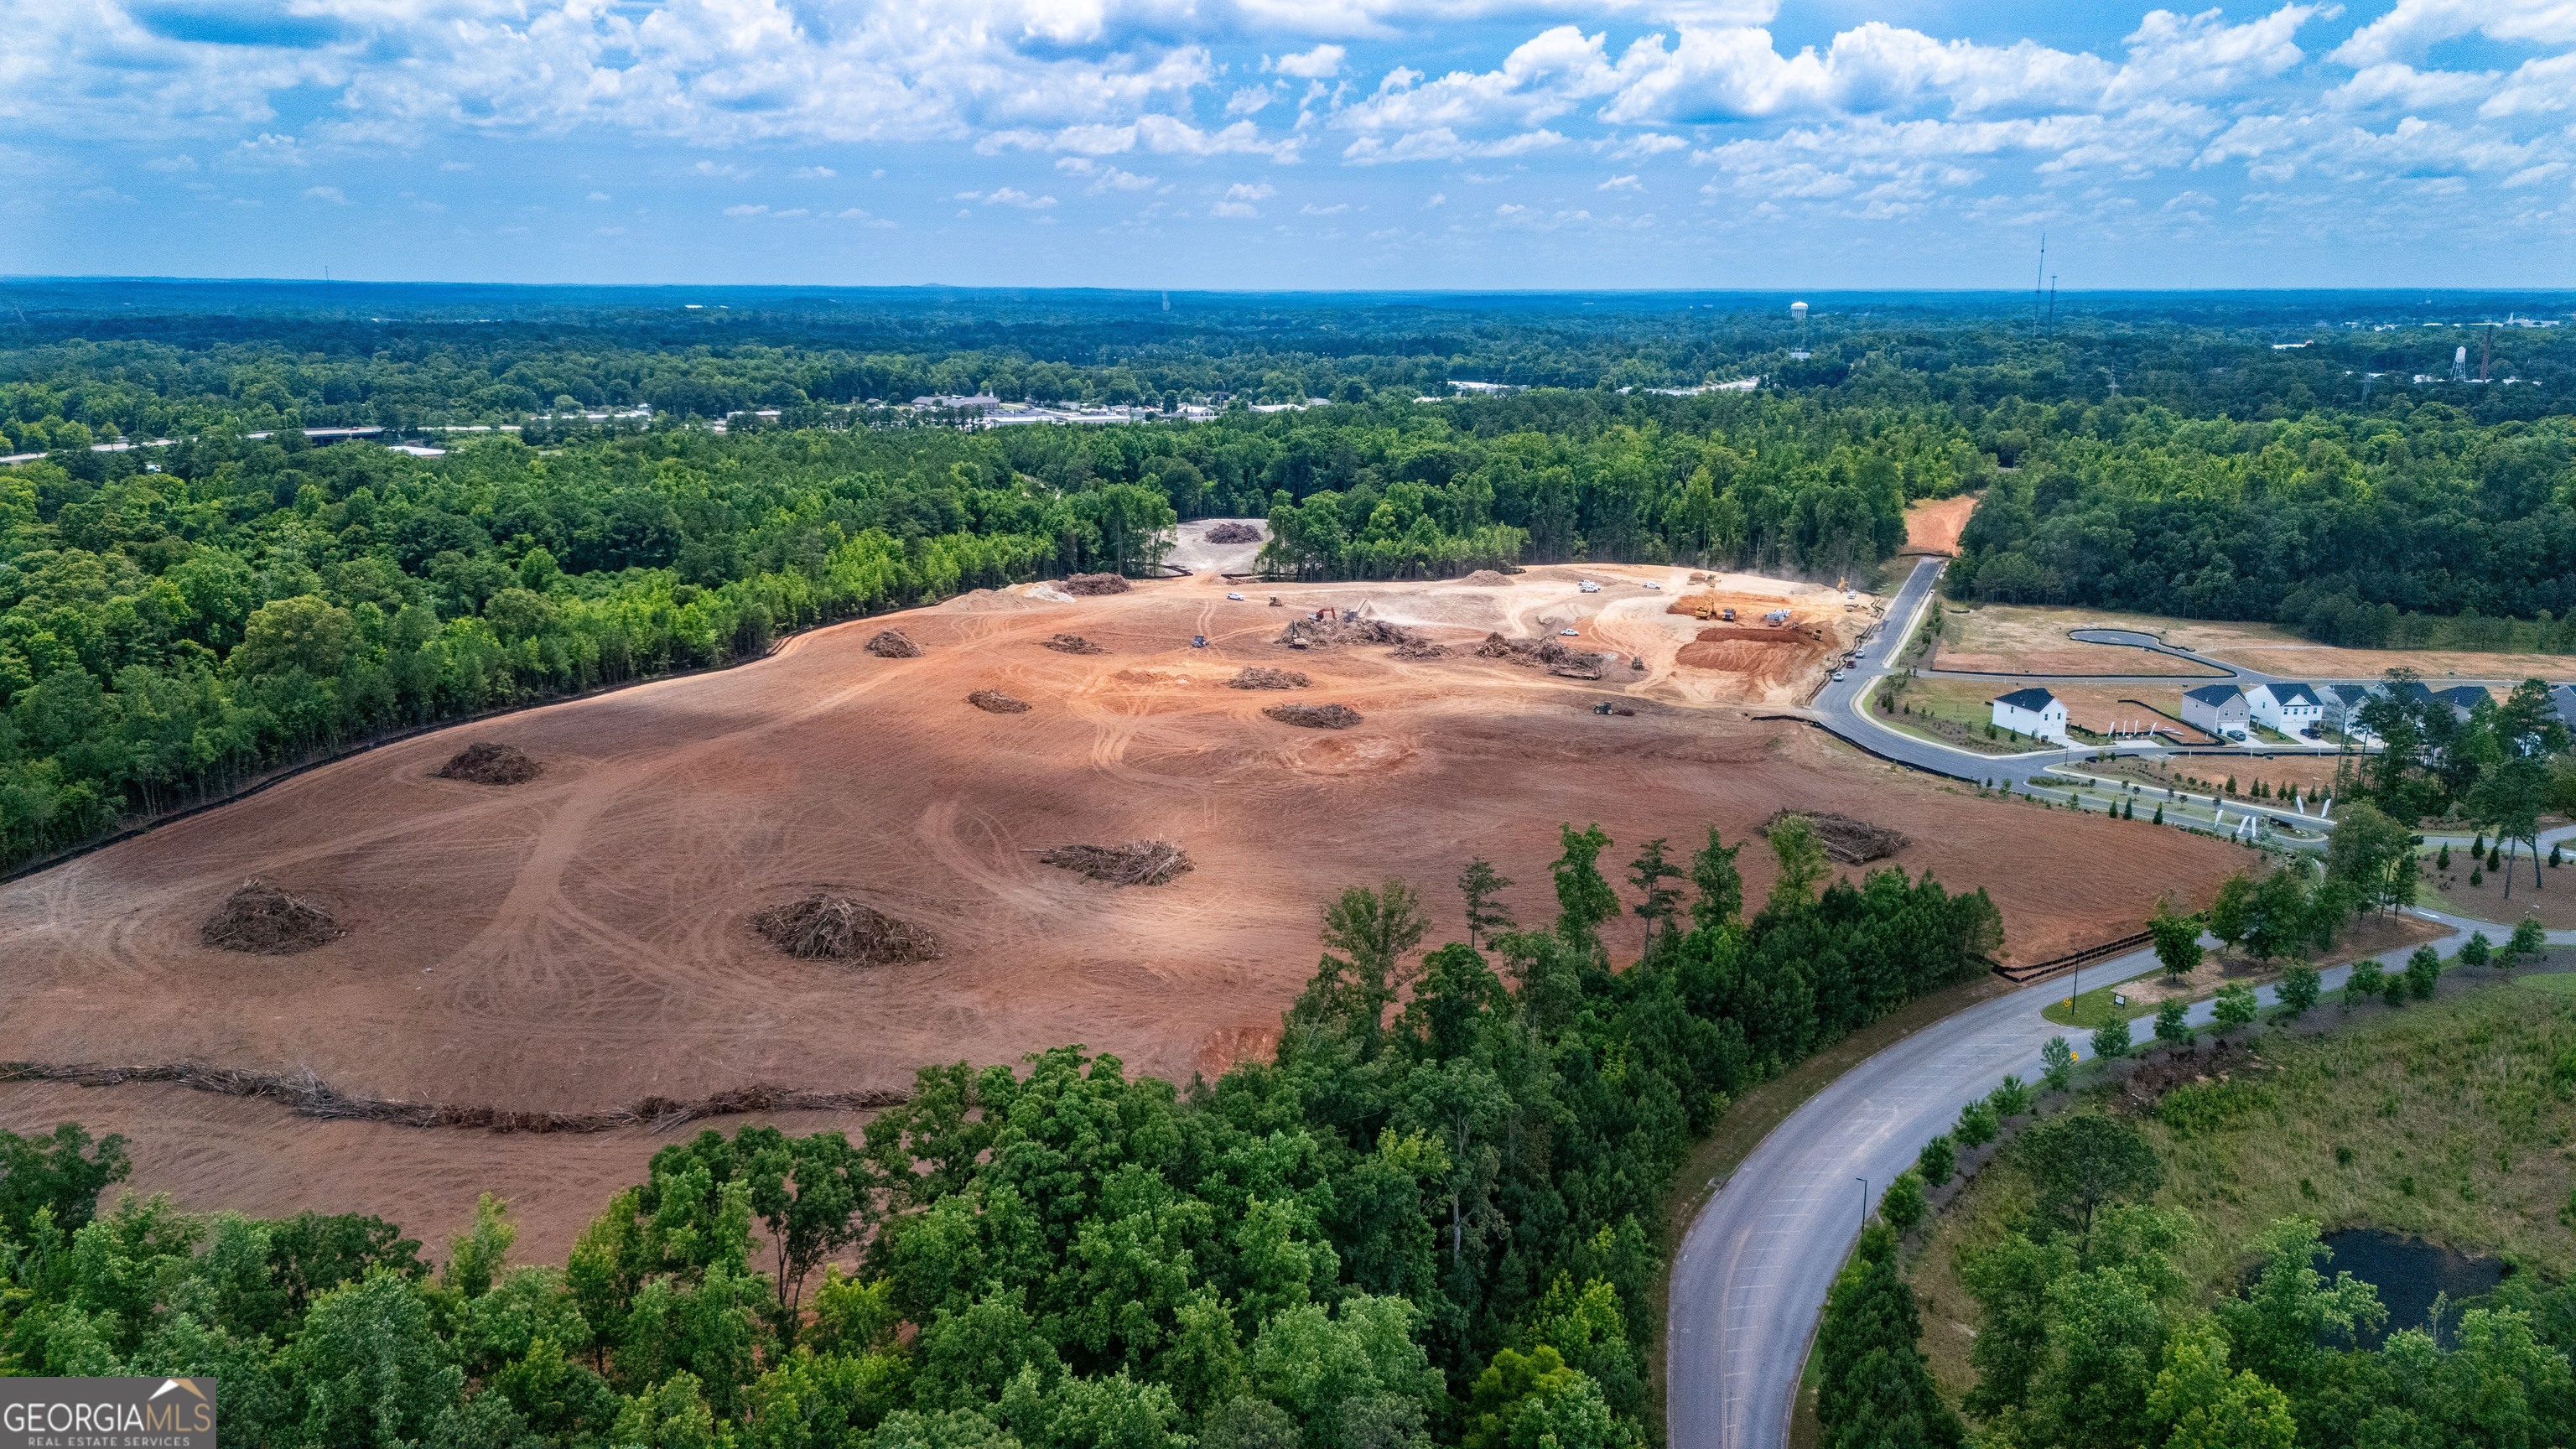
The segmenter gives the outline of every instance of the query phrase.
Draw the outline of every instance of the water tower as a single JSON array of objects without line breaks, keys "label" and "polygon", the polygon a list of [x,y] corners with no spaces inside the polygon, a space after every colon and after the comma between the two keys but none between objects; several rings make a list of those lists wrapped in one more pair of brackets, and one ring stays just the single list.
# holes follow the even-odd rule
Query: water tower
[{"label": "water tower", "polygon": [[1808,323],[1809,305],[1801,300],[1793,302],[1790,311],[1799,332],[1799,345],[1791,356],[1802,361],[1810,356],[1808,349]]}]

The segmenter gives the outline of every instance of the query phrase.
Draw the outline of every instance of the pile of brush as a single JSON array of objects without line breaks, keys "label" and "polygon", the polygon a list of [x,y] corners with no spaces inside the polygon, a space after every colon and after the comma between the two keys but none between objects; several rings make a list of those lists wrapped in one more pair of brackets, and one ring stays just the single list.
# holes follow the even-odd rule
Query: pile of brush
[{"label": "pile of brush", "polygon": [[932,959],[939,953],[936,939],[928,930],[885,914],[846,896],[816,894],[753,915],[753,929],[786,953],[800,958],[833,960],[865,965],[892,965]]},{"label": "pile of brush", "polygon": [[1056,847],[1039,854],[1044,863],[1077,872],[1091,879],[1118,886],[1167,884],[1193,867],[1185,851],[1175,843],[1145,839],[1114,846],[1079,844]]}]

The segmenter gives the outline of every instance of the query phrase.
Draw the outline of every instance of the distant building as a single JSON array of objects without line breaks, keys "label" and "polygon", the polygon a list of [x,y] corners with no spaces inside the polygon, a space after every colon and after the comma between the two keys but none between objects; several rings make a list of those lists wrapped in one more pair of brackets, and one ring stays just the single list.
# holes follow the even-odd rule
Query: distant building
[{"label": "distant building", "polygon": [[2322,721],[2323,703],[2317,693],[2306,684],[2286,681],[2261,684],[2244,693],[2249,718],[2289,736],[2304,737]]},{"label": "distant building", "polygon": [[2180,713],[2185,722],[2218,739],[2242,741],[2249,736],[2250,716],[2245,693],[2231,683],[2192,688],[2183,694]]},{"label": "distant building", "polygon": [[2015,691],[1995,698],[1991,703],[1993,725],[2020,734],[2067,743],[2067,706],[2045,688],[2034,687]]},{"label": "distant building", "polygon": [[2550,694],[2550,700],[2560,720],[2572,733],[2576,733],[2576,685],[2563,684],[2554,687]]}]

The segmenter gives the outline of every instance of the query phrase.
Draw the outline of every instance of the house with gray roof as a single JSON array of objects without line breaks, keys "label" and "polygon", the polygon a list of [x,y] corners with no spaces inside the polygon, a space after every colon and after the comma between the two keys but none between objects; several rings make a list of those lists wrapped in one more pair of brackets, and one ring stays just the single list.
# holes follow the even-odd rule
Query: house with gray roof
[{"label": "house with gray roof", "polygon": [[2185,722],[2220,740],[2243,742],[2250,733],[2250,714],[2245,693],[2234,684],[2214,684],[2185,691],[2182,697],[2180,715]]},{"label": "house with gray roof", "polygon": [[2262,683],[2244,692],[2249,719],[2289,736],[2305,737],[2322,721],[2323,702],[2308,684],[2286,681]]},{"label": "house with gray roof", "polygon": [[1995,726],[2022,735],[2068,743],[2067,728],[2068,714],[2066,705],[2045,688],[2031,687],[2001,695],[1991,701],[1992,722]]}]

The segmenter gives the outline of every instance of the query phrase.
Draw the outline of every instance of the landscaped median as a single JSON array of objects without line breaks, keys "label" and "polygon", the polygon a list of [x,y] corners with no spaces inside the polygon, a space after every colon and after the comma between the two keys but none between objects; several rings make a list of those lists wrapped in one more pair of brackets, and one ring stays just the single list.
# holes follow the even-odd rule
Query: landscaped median
[{"label": "landscaped median", "polygon": [[[2158,968],[2124,974],[2050,1003],[2041,1014],[2052,1023],[2089,1032],[2118,1019],[2140,1019],[2177,1000],[2187,1007],[2212,998],[2232,984],[2255,988],[2276,984],[2292,964],[2285,960],[2256,961],[2239,952],[2221,949],[2206,952],[2194,970],[2173,976]],[[2354,918],[2338,934],[2336,947],[2308,962],[2321,971],[2412,944],[2438,939],[2448,931],[2440,925],[2415,916],[2372,914]],[[2081,982],[2084,972],[2069,976],[2070,990]]]}]

